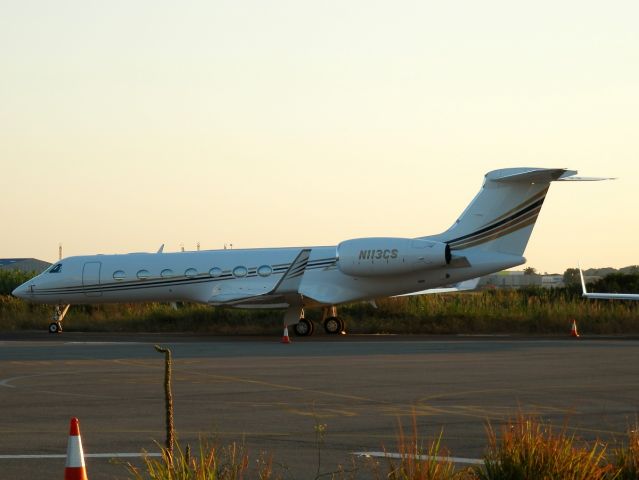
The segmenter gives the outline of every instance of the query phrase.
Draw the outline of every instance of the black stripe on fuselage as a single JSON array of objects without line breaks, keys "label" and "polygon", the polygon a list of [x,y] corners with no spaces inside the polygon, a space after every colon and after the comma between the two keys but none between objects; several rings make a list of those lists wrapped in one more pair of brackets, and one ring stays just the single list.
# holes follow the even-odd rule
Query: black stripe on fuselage
[{"label": "black stripe on fuselage", "polygon": [[[254,278],[260,276],[256,273],[257,268],[251,267],[248,274],[244,277],[236,277],[231,274],[232,270],[228,270],[218,277],[212,277],[207,274],[202,274],[192,277],[172,277],[164,279],[146,280],[141,280],[113,283],[113,282],[83,286],[62,287],[49,289],[36,289],[36,295],[74,294],[98,292],[115,292],[166,287],[181,287],[199,284],[229,280],[240,280],[243,278]],[[313,270],[322,269],[330,266],[336,262],[336,258],[328,258],[326,259],[314,260],[306,265],[302,264],[295,269],[295,277],[300,276],[307,270]],[[273,267],[273,274],[278,274],[285,273],[292,264],[278,264]]]}]

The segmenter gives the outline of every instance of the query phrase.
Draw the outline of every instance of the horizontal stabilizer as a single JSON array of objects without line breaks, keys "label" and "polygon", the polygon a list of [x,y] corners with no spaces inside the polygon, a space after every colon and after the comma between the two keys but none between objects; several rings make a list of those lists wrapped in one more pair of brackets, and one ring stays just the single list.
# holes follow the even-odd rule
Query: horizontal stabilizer
[{"label": "horizontal stabilizer", "polygon": [[613,180],[616,178],[610,177],[576,177],[577,171],[564,169],[554,169],[534,168],[520,169],[503,169],[488,173],[488,178],[494,181],[502,183],[511,182],[526,182],[535,183],[557,181],[594,181]]},{"label": "horizontal stabilizer", "polygon": [[487,179],[501,183],[519,182],[536,183],[545,183],[557,180],[563,177],[569,177],[574,175],[578,172],[564,169],[524,168],[516,168],[514,169],[503,169],[487,173]]},{"label": "horizontal stabilizer", "polygon": [[595,181],[612,180],[616,180],[616,177],[583,177],[569,176],[565,178],[559,178],[558,181]]}]

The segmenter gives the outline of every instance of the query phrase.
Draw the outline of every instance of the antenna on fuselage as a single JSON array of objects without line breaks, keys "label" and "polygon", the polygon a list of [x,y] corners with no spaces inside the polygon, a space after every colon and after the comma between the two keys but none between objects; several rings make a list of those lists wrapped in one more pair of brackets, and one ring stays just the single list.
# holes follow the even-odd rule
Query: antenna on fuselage
[{"label": "antenna on fuselage", "polygon": [[59,260],[63,259],[62,258],[62,243],[59,243],[59,249],[58,247],[59,253]]},{"label": "antenna on fuselage", "polygon": [[165,244],[162,244],[156,253],[163,253],[163,251]]},{"label": "antenna on fuselage", "polygon": [[200,242],[198,241],[196,245],[197,252],[198,251],[200,251]]}]

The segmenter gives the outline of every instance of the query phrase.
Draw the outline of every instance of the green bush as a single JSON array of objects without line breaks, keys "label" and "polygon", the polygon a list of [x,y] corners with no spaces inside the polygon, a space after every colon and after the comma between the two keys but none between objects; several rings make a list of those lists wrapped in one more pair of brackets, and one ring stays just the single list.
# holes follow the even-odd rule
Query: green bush
[{"label": "green bush", "polygon": [[36,272],[23,272],[19,270],[10,270],[0,269],[0,295],[10,295],[13,290],[20,285],[36,275]]}]

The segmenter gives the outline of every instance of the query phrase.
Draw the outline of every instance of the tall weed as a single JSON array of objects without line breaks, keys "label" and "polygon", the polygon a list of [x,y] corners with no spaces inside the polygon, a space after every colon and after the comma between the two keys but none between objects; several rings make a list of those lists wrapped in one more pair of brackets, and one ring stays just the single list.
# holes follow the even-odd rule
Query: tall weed
[{"label": "tall weed", "polygon": [[628,444],[615,450],[617,463],[617,467],[620,469],[619,480],[635,480],[639,479],[639,423],[636,423],[633,428],[630,428],[628,432]]},{"label": "tall weed", "polygon": [[448,453],[442,446],[442,434],[426,443],[419,435],[416,423],[416,416],[412,416],[411,431],[407,435],[400,421],[397,436],[397,445],[398,459],[386,456],[388,473],[383,477],[389,480],[460,480],[470,478],[467,471],[456,471],[455,466]]},{"label": "tall weed", "polygon": [[[221,448],[206,441],[200,441],[199,455],[192,455],[188,446],[185,452],[177,443],[172,457],[167,449],[163,449],[161,458],[143,457],[144,465],[142,469],[128,463],[127,467],[132,479],[137,480],[241,480],[249,477],[249,457],[244,446],[236,443]],[[262,480],[275,480],[271,468],[265,467],[269,462],[264,462],[257,465],[257,479]]]},{"label": "tall weed", "polygon": [[591,446],[583,444],[573,436],[567,434],[565,428],[555,433],[551,426],[536,418],[519,415],[516,419],[502,428],[500,438],[491,426],[487,426],[488,442],[488,450],[484,458],[484,466],[475,470],[479,480],[555,479],[568,480],[612,480],[618,478],[619,470],[606,460],[606,445],[596,442]]}]

